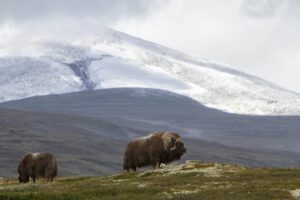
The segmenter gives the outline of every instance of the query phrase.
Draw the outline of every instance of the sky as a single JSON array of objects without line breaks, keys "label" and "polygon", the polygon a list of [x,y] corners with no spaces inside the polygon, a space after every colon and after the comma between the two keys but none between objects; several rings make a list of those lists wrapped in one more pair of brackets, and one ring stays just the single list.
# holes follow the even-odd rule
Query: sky
[{"label": "sky", "polygon": [[8,38],[21,28],[50,33],[60,29],[65,33],[76,31],[96,31],[101,26],[107,26],[147,40],[167,46],[201,58],[228,64],[243,71],[263,78],[290,90],[300,93],[299,75],[300,71],[300,0],[150,0],[44,0],[0,0],[0,38]]}]

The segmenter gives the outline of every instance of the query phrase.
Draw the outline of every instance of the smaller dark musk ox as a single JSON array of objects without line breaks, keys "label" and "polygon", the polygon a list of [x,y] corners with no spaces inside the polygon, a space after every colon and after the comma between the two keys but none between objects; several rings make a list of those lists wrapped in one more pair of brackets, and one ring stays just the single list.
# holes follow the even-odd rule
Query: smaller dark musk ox
[{"label": "smaller dark musk ox", "polygon": [[[126,148],[124,156],[124,163],[123,167],[128,173],[130,169],[135,170],[139,168],[150,165],[155,169],[159,168],[160,164],[163,163],[167,164],[175,160],[180,159],[182,155],[186,152],[184,145],[178,133],[170,132],[156,132],[152,133],[145,137],[135,139],[129,142]],[[181,148],[176,150],[176,147]]]},{"label": "smaller dark musk ox", "polygon": [[49,153],[29,153],[24,156],[20,162],[18,167],[19,181],[21,183],[26,183],[30,181],[30,176],[35,183],[38,177],[43,177],[47,179],[47,181],[53,181],[53,178],[57,176],[57,162],[55,156]]}]

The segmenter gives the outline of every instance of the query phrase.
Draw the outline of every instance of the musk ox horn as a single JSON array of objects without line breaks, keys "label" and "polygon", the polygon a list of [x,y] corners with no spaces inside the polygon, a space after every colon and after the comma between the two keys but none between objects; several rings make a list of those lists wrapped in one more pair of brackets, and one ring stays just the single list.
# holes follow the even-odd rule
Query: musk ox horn
[{"label": "musk ox horn", "polygon": [[179,134],[172,132],[167,132],[163,133],[162,137],[164,145],[165,150],[167,151],[171,150],[175,148],[175,145],[177,141],[180,141],[180,137]]}]

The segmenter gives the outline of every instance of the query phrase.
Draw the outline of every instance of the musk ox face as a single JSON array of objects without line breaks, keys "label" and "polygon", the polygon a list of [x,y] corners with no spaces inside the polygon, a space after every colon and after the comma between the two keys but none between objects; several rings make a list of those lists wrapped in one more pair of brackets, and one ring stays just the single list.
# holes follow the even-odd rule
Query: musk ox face
[{"label": "musk ox face", "polygon": [[177,142],[176,142],[174,151],[175,151],[179,154],[184,155],[182,154],[186,153],[187,149],[185,147],[183,142],[181,141]]},{"label": "musk ox face", "polygon": [[180,141],[176,143],[175,148],[173,151],[175,153],[176,157],[176,158],[180,159],[183,154],[187,152],[187,149],[185,147],[183,142]]},{"label": "musk ox face", "polygon": [[184,143],[182,142],[179,134],[172,132],[156,132],[148,135],[148,136],[141,138],[137,138],[129,142],[126,148],[124,156],[124,164],[123,166],[125,170],[129,171],[131,169],[135,171],[137,167],[138,168],[145,166],[152,165],[154,169],[157,169],[162,162],[166,164],[176,160],[180,159],[182,155],[186,152],[186,148],[184,147]]},{"label": "musk ox face", "polygon": [[28,176],[26,177],[22,176],[24,177],[20,176],[18,178],[20,183],[28,183],[30,180]]},{"label": "musk ox face", "polygon": [[176,148],[174,148],[168,152],[167,152],[165,156],[162,160],[161,163],[167,164],[177,160],[181,159],[181,158],[187,151],[185,147],[183,142],[182,141],[178,141],[177,143],[176,141],[175,147]]}]

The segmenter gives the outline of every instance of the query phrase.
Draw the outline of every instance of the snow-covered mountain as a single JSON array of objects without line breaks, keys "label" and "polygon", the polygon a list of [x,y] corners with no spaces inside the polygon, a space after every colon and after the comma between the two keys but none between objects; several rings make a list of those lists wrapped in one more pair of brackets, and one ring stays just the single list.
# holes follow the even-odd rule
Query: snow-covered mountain
[{"label": "snow-covered mountain", "polygon": [[65,93],[77,91],[107,88],[134,87],[154,88],[166,90],[188,96],[207,106],[232,113],[266,115],[300,115],[300,95],[283,89],[264,80],[219,63],[199,59],[174,50],[109,29],[103,29],[97,34],[85,34],[65,39],[54,39],[50,37],[33,37],[28,41],[24,42],[19,48],[11,48],[10,42],[0,43],[0,102],[40,95]]}]

